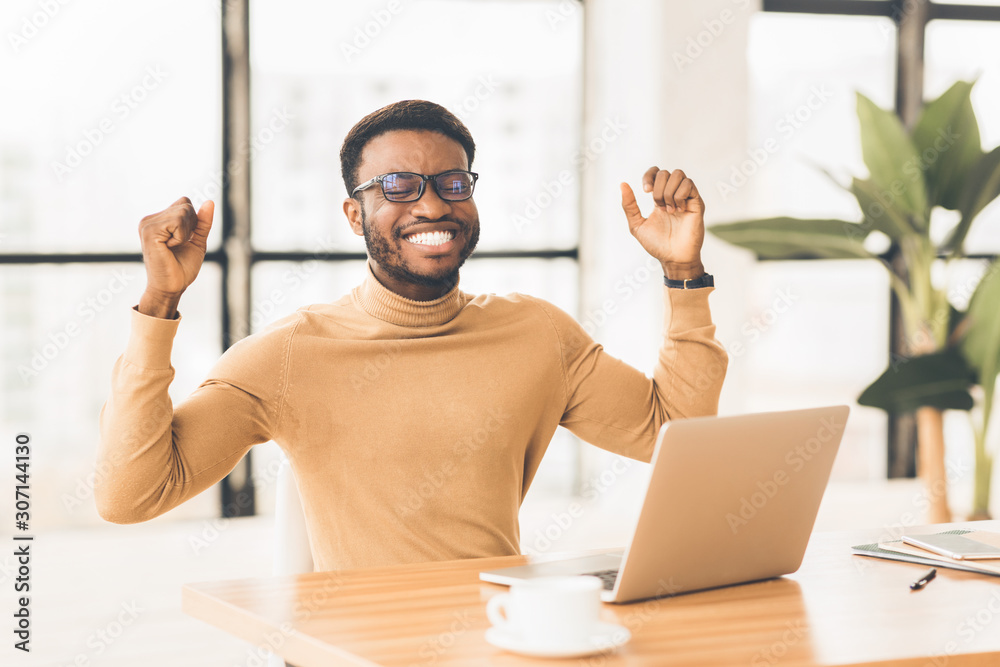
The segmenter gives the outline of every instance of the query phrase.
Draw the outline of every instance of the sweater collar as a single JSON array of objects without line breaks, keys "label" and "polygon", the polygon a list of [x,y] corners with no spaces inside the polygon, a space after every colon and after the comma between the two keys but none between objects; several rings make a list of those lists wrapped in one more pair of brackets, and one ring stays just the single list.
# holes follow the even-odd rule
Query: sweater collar
[{"label": "sweater collar", "polygon": [[390,290],[380,283],[373,272],[370,261],[366,265],[366,280],[353,290],[354,297],[365,312],[373,317],[395,325],[410,327],[430,327],[447,323],[457,315],[465,304],[457,284],[445,295],[430,301],[417,301],[402,296]]}]

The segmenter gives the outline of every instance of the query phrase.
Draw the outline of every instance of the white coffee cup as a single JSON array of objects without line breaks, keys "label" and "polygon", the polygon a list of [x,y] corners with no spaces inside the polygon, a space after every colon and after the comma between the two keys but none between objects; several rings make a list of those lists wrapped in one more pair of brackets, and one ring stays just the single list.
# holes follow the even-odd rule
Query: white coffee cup
[{"label": "white coffee cup", "polygon": [[603,588],[603,582],[595,576],[552,576],[517,582],[511,585],[509,592],[496,595],[489,600],[486,609],[490,622],[501,631],[517,638],[523,643],[534,646],[580,646],[589,643],[598,626],[601,606],[600,595]]}]

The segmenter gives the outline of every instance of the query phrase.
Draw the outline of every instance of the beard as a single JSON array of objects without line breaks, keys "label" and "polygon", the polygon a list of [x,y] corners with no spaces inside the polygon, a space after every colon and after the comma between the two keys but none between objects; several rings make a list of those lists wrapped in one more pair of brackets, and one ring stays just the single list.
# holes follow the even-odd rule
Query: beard
[{"label": "beard", "polygon": [[459,225],[466,242],[460,251],[458,264],[451,268],[443,268],[430,274],[415,272],[407,265],[400,250],[404,242],[402,230],[397,227],[392,230],[390,238],[374,229],[369,223],[363,202],[361,201],[362,227],[368,254],[385,273],[398,280],[429,287],[450,289],[457,284],[459,277],[459,270],[474,250],[478,242],[480,233],[478,219],[470,222],[453,218],[448,220]]}]

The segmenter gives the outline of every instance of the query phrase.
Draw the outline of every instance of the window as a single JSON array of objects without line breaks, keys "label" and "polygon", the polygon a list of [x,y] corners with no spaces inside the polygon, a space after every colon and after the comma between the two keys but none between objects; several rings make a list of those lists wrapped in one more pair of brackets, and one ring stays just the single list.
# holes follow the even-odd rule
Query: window
[{"label": "window", "polygon": [[[36,2],[22,2],[7,10],[13,28],[0,51],[0,87],[5,95],[0,126],[0,348],[0,432],[29,432],[33,442],[32,476],[48,485],[47,492],[33,496],[33,528],[77,526],[100,522],[93,504],[93,476],[98,440],[98,413],[108,394],[111,368],[127,342],[129,307],[136,303],[145,283],[137,233],[139,219],[170,204],[183,193],[192,193],[220,160],[219,16],[200,0],[132,4],[101,0],[83,5],[53,3],[54,15],[44,14]],[[186,322],[179,335],[175,355],[177,376],[170,392],[175,401],[193,390],[221,351],[220,274],[217,262],[209,262],[182,306]],[[176,510],[176,516],[212,516],[218,512],[218,498],[207,494]],[[156,16],[156,31],[134,29],[148,24]]]},{"label": "window", "polygon": [[[854,197],[835,184],[821,169],[828,170],[843,181],[850,175],[865,173],[858,137],[856,90],[861,92],[883,107],[892,107],[894,96],[896,29],[889,17],[853,16],[821,16],[762,12],[751,18],[748,51],[750,86],[750,147],[766,151],[758,173],[741,173],[754,186],[746,188],[748,217],[791,216],[807,218],[841,217],[852,221],[860,215]],[[756,267],[736,348],[730,343],[731,355],[740,356],[750,383],[742,388],[750,398],[747,410],[763,411],[839,403],[847,396],[856,396],[887,366],[889,286],[884,269],[873,262],[843,260],[818,262],[767,262]],[[886,416],[881,410],[854,406],[834,476],[840,479],[866,480],[885,477]],[[823,376],[823,383],[808,380]]]},{"label": "window", "polygon": [[[35,524],[41,528],[93,524],[92,475],[98,443],[97,416],[108,393],[111,367],[126,345],[130,307],[137,302],[145,283],[136,229],[140,219],[187,194],[197,203],[222,194],[223,94],[226,74],[220,64],[221,11],[237,4],[186,0],[129,5],[98,0],[85,5],[60,5],[55,14],[36,20],[37,3],[20,2],[10,23],[21,31],[0,55],[0,85],[9,99],[31,102],[4,105],[0,134],[0,326],[0,424],[4,433],[29,432],[36,445],[33,473],[52,482],[57,492],[35,500]],[[578,184],[559,175],[572,169],[580,131],[577,102],[582,96],[582,11],[566,13],[558,1],[357,3],[258,0],[250,4],[251,132],[235,150],[253,151],[251,252],[241,280],[250,286],[249,329],[254,330],[304,304],[337,299],[363,278],[364,245],[343,220],[339,149],[348,128],[362,116],[391,101],[419,96],[442,103],[468,123],[479,149],[475,167],[482,175],[476,191],[483,227],[479,250],[463,271],[463,289],[472,292],[531,291],[575,314],[577,308]],[[178,402],[198,385],[239,324],[227,320],[227,281],[241,281],[223,245],[224,209],[219,205],[204,269],[181,303],[184,320],[175,345],[172,398]],[[217,516],[220,497],[215,489],[173,511],[180,517]],[[253,464],[259,470],[277,455],[273,443],[254,449]],[[570,457],[574,445],[564,432],[553,448]],[[262,488],[259,509],[270,511],[272,489]],[[156,20],[156,30],[135,30]],[[516,38],[519,49],[502,48]]]},{"label": "window", "polygon": [[[838,1],[764,0],[764,12],[753,19],[749,58],[755,98],[754,111],[756,133],[760,138],[779,127],[776,117],[799,103],[781,96],[816,85],[829,87],[828,104],[820,104],[784,126],[788,139],[760,170],[754,214],[858,218],[856,202],[813,167],[821,166],[842,177],[865,172],[860,156],[853,90],[859,90],[885,109],[900,105],[899,100],[937,97],[957,79],[979,78],[973,97],[986,147],[999,143],[994,110],[997,105],[1000,7],[993,3],[862,3]],[[788,337],[817,344],[817,350],[845,350],[836,357],[849,363],[854,396],[886,367],[887,354],[869,354],[867,350],[882,349],[882,341],[890,339],[890,350],[898,349],[889,314],[888,284],[883,270],[856,262],[785,263],[759,268],[768,277],[761,298],[778,283],[808,285],[816,274],[829,270],[828,277],[816,285],[827,285],[826,304],[847,299],[863,312],[872,313],[860,327],[846,331],[833,326],[836,310],[810,318],[796,312],[776,324],[793,329]],[[872,447],[879,439],[881,412],[860,408],[855,410],[849,428],[862,428],[869,446],[837,461],[839,468],[863,473],[866,460],[869,475],[884,469],[890,477],[915,474],[915,433],[905,418],[893,417],[888,422],[889,455],[883,462]],[[1000,220],[1000,208],[995,203],[983,213],[967,243],[967,252],[983,255],[997,252],[996,233]],[[925,37],[916,50],[899,45],[899,21],[911,23]],[[756,369],[766,377],[773,374],[765,346],[756,346],[748,354],[761,356]],[[924,80],[907,75],[923,65]],[[780,191],[781,211],[771,205]],[[778,388],[764,391],[764,396],[781,395]],[[856,433],[844,442],[858,442],[860,434]],[[926,20],[918,9],[926,5]],[[834,376],[844,378],[842,366]]]},{"label": "window", "polygon": [[[404,99],[427,99],[445,105],[468,126],[478,146],[473,169],[481,174],[475,193],[482,225],[479,246],[462,271],[462,289],[470,293],[524,291],[545,298],[571,313],[577,312],[579,191],[573,161],[581,130],[577,101],[582,97],[582,12],[565,13],[557,1],[479,3],[433,0],[397,4],[372,2],[330,5],[301,0],[292,3],[258,0],[251,4],[252,116],[262,132],[266,121],[277,128],[254,156],[252,244],[261,251],[254,263],[252,321],[254,330],[304,304],[337,299],[363,279],[364,241],[352,233],[341,211],[346,194],[340,173],[339,152],[344,136],[359,118],[387,104]],[[574,458],[576,440],[560,429],[534,485],[564,485],[563,461]],[[280,454],[273,443],[255,449],[257,471]]]}]

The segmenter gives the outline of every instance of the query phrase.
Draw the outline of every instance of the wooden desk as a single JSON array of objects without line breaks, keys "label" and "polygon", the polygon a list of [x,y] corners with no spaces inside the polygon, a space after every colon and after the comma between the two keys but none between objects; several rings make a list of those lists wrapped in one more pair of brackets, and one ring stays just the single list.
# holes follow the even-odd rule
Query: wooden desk
[{"label": "wooden desk", "polygon": [[[603,605],[603,620],[624,625],[632,631],[633,640],[613,653],[572,660],[538,660],[510,654],[484,642],[486,600],[506,588],[478,581],[479,570],[527,562],[524,556],[459,561],[259,579],[191,584],[183,588],[183,611],[255,644],[271,648],[299,667],[342,665],[504,666],[573,664],[590,666],[733,665],[793,667],[803,665],[913,665],[923,667],[1000,665],[1000,579],[940,568],[936,579],[920,592],[911,592],[908,586],[929,567],[850,555],[849,546],[891,536],[891,530],[814,534],[799,572],[780,579],[625,605]],[[1000,521],[926,527],[929,531],[968,526],[1000,532]]]}]

